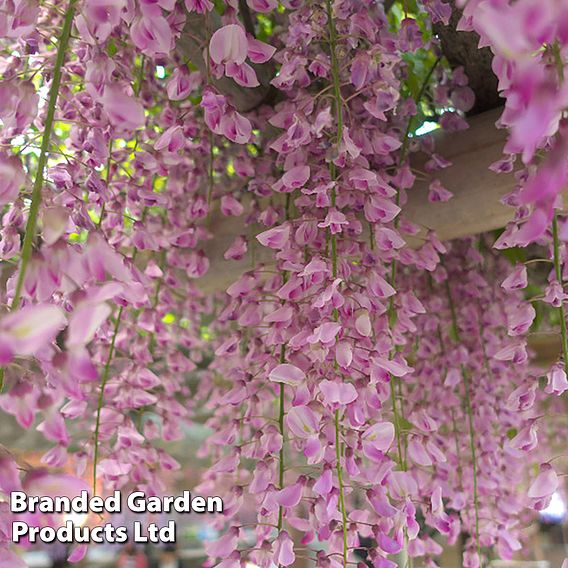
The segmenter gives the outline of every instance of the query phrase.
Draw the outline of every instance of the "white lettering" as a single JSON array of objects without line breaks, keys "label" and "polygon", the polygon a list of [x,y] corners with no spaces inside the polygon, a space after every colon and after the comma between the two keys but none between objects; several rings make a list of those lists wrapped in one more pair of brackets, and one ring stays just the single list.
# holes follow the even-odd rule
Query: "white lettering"
[{"label": "white lettering", "polygon": [[13,491],[10,495],[10,511],[14,513],[18,513],[27,511],[27,496],[25,492],[19,491]]},{"label": "white lettering", "polygon": [[21,537],[25,536],[28,532],[29,528],[27,523],[21,521],[17,521],[12,523],[12,541],[15,543],[19,543]]},{"label": "white lettering", "polygon": [[138,513],[145,512],[145,504],[144,497],[145,497],[144,492],[138,491],[132,493],[128,496],[127,503],[128,508],[133,512]]}]

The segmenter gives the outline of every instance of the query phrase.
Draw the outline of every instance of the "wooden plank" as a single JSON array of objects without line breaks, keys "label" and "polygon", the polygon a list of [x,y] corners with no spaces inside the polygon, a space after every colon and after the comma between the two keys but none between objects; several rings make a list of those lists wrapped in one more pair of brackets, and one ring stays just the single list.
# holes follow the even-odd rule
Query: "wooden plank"
[{"label": "wooden plank", "polygon": [[[513,208],[501,204],[500,199],[514,188],[514,179],[512,175],[496,174],[487,168],[501,156],[506,137],[505,131],[496,129],[495,123],[501,112],[501,108],[471,118],[469,130],[449,134],[441,131],[434,132],[438,153],[452,162],[452,166],[418,181],[408,193],[408,201],[404,208],[405,215],[425,230],[434,229],[442,241],[477,234],[504,226],[513,217]],[[254,228],[245,228],[242,218],[227,218],[214,213],[211,223],[211,231],[215,237],[204,247],[211,264],[208,273],[199,280],[200,287],[208,293],[225,290],[241,273],[251,268],[250,254],[241,261],[226,261],[223,256],[237,235],[254,232]],[[454,196],[450,201],[443,203],[429,203],[428,198],[428,185],[435,178],[439,179],[446,188],[453,192]],[[255,263],[272,264],[273,252],[257,244],[255,248]],[[425,159],[418,158],[412,163],[419,171],[422,167]]]},{"label": "wooden plank", "polygon": [[529,353],[532,361],[536,368],[540,368],[546,370],[560,358],[562,349],[560,332],[555,333],[537,334],[528,337]]},{"label": "wooden plank", "polygon": [[[497,129],[494,124],[501,114],[501,108],[471,118],[469,130],[449,134],[441,131],[434,133],[437,153],[451,161],[452,166],[428,176],[424,181],[418,182],[408,193],[408,202],[404,208],[405,214],[408,218],[423,227],[435,230],[439,238],[443,241],[473,235],[503,227],[513,218],[514,208],[501,204],[500,199],[514,189],[514,176],[510,174],[497,174],[490,170],[489,166],[502,157],[502,152],[506,139],[506,131]],[[428,186],[435,177],[439,179],[446,188],[453,192],[453,198],[443,203],[429,203],[428,198]]]}]

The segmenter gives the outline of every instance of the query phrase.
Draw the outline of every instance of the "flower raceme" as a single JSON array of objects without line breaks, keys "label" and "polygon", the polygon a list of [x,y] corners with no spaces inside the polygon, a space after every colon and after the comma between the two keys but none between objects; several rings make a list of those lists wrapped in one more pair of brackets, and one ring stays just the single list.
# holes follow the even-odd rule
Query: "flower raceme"
[{"label": "flower raceme", "polygon": [[[46,468],[73,468],[77,477],[33,470],[20,473],[12,456],[0,456],[0,489],[62,490],[87,483],[102,492],[131,484],[159,494],[184,466],[167,453],[163,443],[180,440],[194,416],[212,431],[198,454],[209,460],[199,491],[224,495],[225,515],[211,519],[220,536],[207,544],[208,565],[234,568],[250,561],[262,567],[290,565],[308,555],[320,566],[335,568],[359,561],[355,551],[370,541],[367,558],[375,567],[391,567],[400,551],[432,567],[442,548],[431,535],[438,532],[451,544],[465,537],[464,567],[475,568],[483,562],[482,547],[510,559],[522,545],[525,508],[543,509],[562,478],[553,470],[539,408],[545,394],[554,409],[568,386],[564,364],[553,365],[542,391],[530,371],[525,338],[536,318],[535,308],[521,298],[531,273],[523,263],[510,271],[501,258],[468,240],[445,245],[429,232],[414,250],[406,244],[421,231],[405,218],[405,202],[415,180],[408,153],[420,148],[429,155],[425,168],[429,174],[450,165],[427,138],[414,137],[416,113],[429,103],[443,129],[462,130],[473,101],[464,71],[435,63],[426,77],[416,76],[408,57],[439,53],[438,39],[423,31],[450,18],[452,8],[444,2],[419,2],[419,12],[398,22],[385,14],[383,4],[254,0],[213,3],[207,0],[115,2],[88,0],[66,7],[23,0],[0,9],[1,61],[0,256],[5,274],[0,322],[1,408],[26,428],[35,426],[53,446],[41,457]],[[466,2],[461,27],[475,29],[495,53],[494,68],[507,103],[501,122],[511,133],[505,152],[520,155],[525,170],[511,199],[519,212],[496,246],[545,241],[554,220],[557,234],[549,255],[555,264],[542,300],[555,310],[563,310],[565,219],[555,215],[558,194],[565,185],[565,7],[556,2],[471,0]],[[222,294],[206,293],[197,285],[209,268],[205,243],[215,235],[214,214],[242,218],[244,229],[226,244],[227,272],[240,260],[248,266]],[[233,94],[255,88],[272,72],[268,95],[256,109],[244,112]],[[200,40],[190,63],[178,47],[184,33]],[[431,202],[451,200],[451,191],[436,180],[429,185]],[[45,101],[39,94],[59,77],[61,87]],[[507,156],[492,168],[510,172],[515,157]],[[3,540],[0,545],[10,565],[20,565]],[[87,551],[74,548],[70,560],[79,561]],[[196,35],[190,27],[196,16],[203,26]],[[524,483],[513,488],[508,480],[521,477]]]}]

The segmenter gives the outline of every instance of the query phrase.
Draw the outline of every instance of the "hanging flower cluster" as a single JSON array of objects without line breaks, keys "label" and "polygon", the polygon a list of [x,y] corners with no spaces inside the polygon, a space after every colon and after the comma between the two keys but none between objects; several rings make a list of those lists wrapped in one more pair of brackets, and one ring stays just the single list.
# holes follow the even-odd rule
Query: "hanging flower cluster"
[{"label": "hanging flower cluster", "polygon": [[[521,264],[508,276],[506,262],[463,241],[449,247],[405,218],[403,209],[416,178],[408,157],[418,148],[430,156],[425,167],[429,175],[452,164],[436,153],[432,141],[413,136],[426,108],[448,132],[468,127],[462,115],[473,107],[473,95],[462,69],[450,70],[431,31],[432,23],[448,21],[452,9],[441,1],[423,2],[416,13],[387,14],[390,5],[362,0],[336,1],[250,0],[246,2],[71,0],[42,5],[24,0],[2,4],[0,86],[0,257],[3,269],[0,327],[1,407],[27,429],[34,424],[53,445],[43,458],[46,468],[73,467],[78,488],[86,479],[94,492],[134,485],[152,494],[165,491],[163,474],[181,467],[158,443],[182,439],[187,424],[204,416],[212,432],[201,453],[211,460],[199,490],[224,495],[226,516],[216,520],[223,535],[206,547],[212,564],[233,568],[250,560],[263,567],[292,565],[296,558],[314,556],[318,566],[345,566],[364,555],[376,568],[394,567],[397,553],[433,566],[442,549],[433,535],[465,541],[463,566],[477,568],[492,551],[507,559],[522,547],[522,523],[528,508],[543,509],[560,483],[548,461],[547,436],[540,440],[538,384],[528,363],[525,341],[535,310],[521,297],[528,278]],[[546,239],[551,223],[553,272],[543,300],[559,311],[566,362],[568,353],[562,280],[564,225],[554,214],[565,179],[563,128],[563,26],[554,2],[540,9],[539,27],[526,23],[536,2],[497,3],[471,0],[464,9],[462,27],[477,30],[496,53],[495,68],[508,103],[501,123],[511,131],[506,158],[494,168],[508,172],[519,152],[526,167],[518,176],[520,187],[508,200],[519,212],[496,246],[524,245]],[[243,217],[243,230],[224,253],[227,264],[251,256],[252,265],[219,296],[199,287],[210,266],[205,250],[216,208],[225,217]],[[558,365],[549,371],[546,393],[558,396],[568,389],[567,373]],[[430,202],[448,201],[452,193],[435,178],[429,186]],[[6,458],[3,494],[18,486],[12,458]],[[255,543],[243,547],[244,532],[253,526]],[[524,25],[521,40],[502,23]],[[254,260],[258,249],[265,250],[270,266]],[[251,503],[258,517],[246,518]]]},{"label": "hanging flower cluster", "polygon": [[[419,322],[419,345],[415,352],[417,375],[421,380],[415,384],[408,383],[401,393],[401,406],[410,418],[416,431],[410,434],[406,450],[407,459],[426,467],[433,466],[432,495],[442,487],[441,496],[448,497],[448,517],[438,517],[436,528],[454,539],[460,532],[467,537],[463,565],[478,566],[482,549],[496,548],[500,557],[509,559],[521,546],[523,524],[516,524],[512,519],[526,515],[525,508],[531,508],[540,500],[547,503],[557,486],[537,479],[526,494],[504,480],[514,479],[528,483],[528,474],[550,450],[543,441],[547,439],[546,425],[542,425],[542,416],[536,416],[536,383],[528,367],[526,351],[519,346],[514,337],[524,323],[518,318],[513,325],[509,316],[510,294],[498,285],[509,269],[509,263],[494,255],[480,254],[470,241],[453,244],[442,265],[431,275],[411,280],[413,289],[422,289],[426,314]],[[430,449],[436,442],[447,459],[438,464]],[[459,435],[465,423],[470,438]]]},{"label": "hanging flower cluster", "polygon": [[[564,281],[566,274],[566,221],[562,214],[562,195],[567,179],[565,107],[567,90],[565,80],[567,6],[561,2],[533,3],[529,1],[495,3],[483,1],[466,3],[460,25],[464,29],[473,29],[480,34],[482,44],[490,46],[494,54],[493,69],[499,80],[499,89],[505,100],[505,108],[498,123],[509,130],[509,137],[504,149],[505,156],[491,167],[498,172],[512,172],[518,155],[523,166],[515,172],[517,186],[505,201],[516,208],[515,218],[494,245],[499,249],[515,246],[523,247],[536,243],[546,246],[549,254],[538,262],[549,263],[550,269],[544,294],[537,299],[550,307],[556,314],[556,323],[561,335],[561,360],[548,371],[545,392],[559,398],[568,388],[568,336],[566,324]],[[534,306],[522,300],[510,309],[509,320],[518,339],[515,349],[520,353],[526,346],[526,334],[536,314]],[[519,264],[502,285],[507,289],[521,289],[527,287],[528,277],[527,265]],[[560,484],[551,464],[546,462],[541,465],[541,477],[553,491]],[[536,384],[532,381],[518,395],[528,396],[527,402],[531,403]],[[510,36],[511,25],[521,32]]]}]

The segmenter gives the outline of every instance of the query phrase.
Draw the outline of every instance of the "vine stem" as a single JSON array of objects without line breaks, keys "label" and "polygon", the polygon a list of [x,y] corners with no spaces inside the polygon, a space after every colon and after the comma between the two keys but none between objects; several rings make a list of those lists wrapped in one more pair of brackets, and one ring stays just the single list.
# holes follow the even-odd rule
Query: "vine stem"
[{"label": "vine stem", "polygon": [[[110,188],[110,184],[112,179],[112,154],[114,141],[111,136],[108,146],[108,157],[106,167],[106,182],[107,190],[111,189]],[[102,222],[106,212],[106,202],[103,202],[100,212],[98,221],[96,224],[97,229],[101,229]]]},{"label": "vine stem", "polygon": [[[423,81],[415,99],[415,103],[419,104],[423,97],[434,72],[443,57],[440,54],[436,59],[429,70]],[[415,115],[412,115],[408,121],[401,149],[401,164],[406,158],[410,137],[410,135],[414,121]],[[399,200],[399,194],[397,194],[397,200]]]},{"label": "vine stem", "polygon": [[[343,111],[341,93],[340,70],[337,55],[337,31],[335,27],[331,0],[326,0],[326,7],[329,35],[331,69],[337,126],[336,139],[336,146],[338,149],[343,137]],[[345,503],[345,496],[341,458],[342,451],[341,444],[341,436],[340,411],[336,408],[335,416],[336,469],[337,473],[339,490],[339,507],[342,520],[343,552],[342,550],[343,566],[346,567],[348,563],[347,518]],[[331,237],[332,272],[333,278],[337,278],[337,236],[333,233]],[[335,163],[330,159],[330,176],[334,182],[337,178]],[[331,192],[331,206],[336,207],[336,190],[334,186]],[[338,320],[338,311],[335,307],[333,313],[334,321]]]},{"label": "vine stem", "polygon": [[[107,358],[103,372],[97,406],[94,439],[93,470],[93,494],[96,495],[96,479],[98,459],[99,449],[100,425],[101,414],[104,403],[104,396],[105,388],[110,376],[110,367],[114,355],[117,336],[122,322],[122,318],[125,306],[121,306],[118,311]],[[134,264],[139,249],[135,247],[131,259],[132,264]],[[142,220],[144,220],[148,209],[145,207],[142,215]]]},{"label": "vine stem", "polygon": [[462,364],[462,375],[464,380],[465,400],[468,419],[469,433],[470,449],[472,457],[473,477],[474,501],[475,519],[476,541],[477,550],[480,566],[483,567],[479,535],[479,509],[478,490],[477,469],[476,442],[475,438],[473,413],[471,401],[470,381],[467,369]]},{"label": "vine stem", "polygon": [[[563,288],[562,266],[562,262],[560,258],[560,249],[558,231],[557,211],[554,208],[553,213],[552,227],[553,239],[553,261],[556,278],[560,286]],[[568,338],[564,306],[564,302],[562,299],[558,311],[560,318],[560,322],[562,342],[562,351],[563,355],[565,372],[568,374]],[[557,42],[551,46],[558,75],[559,81],[562,84],[565,78],[564,73],[564,64],[558,43]]]},{"label": "vine stem", "polygon": [[[413,115],[409,118],[402,142],[400,157],[400,164],[404,163],[408,154],[408,148],[413,124],[415,116]],[[442,57],[439,55],[432,65],[422,83],[419,91],[414,103],[419,104],[425,93],[431,78]],[[394,296],[389,297],[389,320],[391,325],[395,324],[392,317],[396,316],[394,309]],[[396,257],[391,264],[391,286],[395,287],[397,267]],[[396,205],[400,206],[400,189],[396,190]],[[394,220],[394,228],[397,229],[400,221],[397,215]]]},{"label": "vine stem", "polygon": [[104,368],[98,400],[96,418],[94,437],[93,473],[93,495],[96,495],[96,487],[97,471],[99,447],[100,425],[101,414],[104,403],[104,395],[106,384],[108,381],[110,373],[110,366],[114,354],[117,335],[121,324],[124,308],[122,305],[118,312],[114,328],[108,355]]},{"label": "vine stem", "polygon": [[394,418],[395,435],[397,444],[398,455],[400,467],[404,470],[404,464],[402,448],[401,435],[400,420],[396,403],[396,394],[392,377],[391,376],[390,385],[392,407]]},{"label": "vine stem", "polygon": [[[135,96],[138,97],[140,93],[144,76],[143,77],[146,57],[143,53],[140,60],[140,65],[136,76],[134,80],[133,91]],[[111,137],[109,141],[108,150],[109,155],[106,166],[106,180],[107,190],[110,190],[110,186],[112,179],[112,156],[114,140]],[[96,226],[99,230],[106,212],[106,202],[103,202],[100,212],[99,219]],[[135,144],[132,152],[134,153],[138,145],[138,131],[135,136]]]},{"label": "vine stem", "polygon": [[[469,440],[472,463],[474,502],[476,545],[480,567],[483,568],[479,535],[479,506],[477,473],[478,473],[476,444],[473,413],[471,398],[471,385],[468,371],[464,364],[460,364],[461,372],[464,383],[464,401],[468,418]],[[457,315],[448,278],[446,281],[446,289],[451,313],[453,334],[457,344],[461,341],[457,320]]]},{"label": "vine stem", "polygon": [[70,0],[64,19],[63,26],[59,38],[53,76],[49,93],[48,105],[37,168],[33,186],[31,202],[25,232],[21,255],[21,263],[13,299],[11,305],[12,310],[17,309],[20,304],[23,285],[31,256],[41,202],[41,192],[44,180],[44,171],[47,164],[49,147],[55,118],[55,114],[62,76],[62,71],[69,43],[77,0]]},{"label": "vine stem", "polygon": [[335,414],[335,434],[336,456],[336,468],[338,479],[339,489],[340,487],[339,496],[340,511],[342,516],[343,536],[343,563],[346,567],[348,562],[347,555],[348,551],[347,534],[347,516],[346,512],[344,491],[343,474],[341,462],[341,454],[340,427],[340,416],[339,409],[336,409]]},{"label": "vine stem", "polygon": [[[93,468],[93,494],[96,495],[96,487],[100,431],[100,424],[102,409],[104,405],[104,394],[106,385],[110,375],[110,366],[114,355],[116,339],[121,325],[124,310],[124,306],[121,306],[117,314],[109,351],[103,372],[97,406],[94,439]],[[135,95],[138,96],[141,89],[143,77],[143,72],[145,64],[145,56],[142,56],[137,81],[134,88]],[[109,145],[109,158],[107,176],[107,187],[111,182],[110,166],[110,159],[113,143],[111,138]],[[101,226],[105,212],[105,208],[103,203],[98,226]],[[134,263],[139,249],[135,248],[130,261]],[[144,221],[148,209],[145,207],[142,214],[142,221]],[[159,294],[159,286],[156,292],[156,302]]]},{"label": "vine stem", "polygon": [[[390,381],[391,399],[399,464],[402,470],[406,471],[407,467],[406,460],[402,450],[402,437],[400,423],[401,417],[404,418],[404,414],[401,401],[401,411],[400,416],[396,402],[396,390],[393,376]],[[401,147],[400,158],[400,164],[404,163],[407,157],[411,131],[414,121],[414,114],[408,120]],[[432,65],[422,83],[419,91],[415,99],[416,104],[419,104],[424,95],[434,71],[441,60],[441,56],[439,56]],[[394,295],[389,298],[388,310],[387,310],[389,325],[394,326],[396,322],[396,312],[394,304]],[[391,263],[390,285],[396,289],[397,262],[394,257]],[[400,206],[400,190],[397,189],[396,196],[396,205]],[[408,551],[408,537],[406,529],[405,532],[405,551]],[[400,221],[398,215],[394,221],[394,228],[397,229]],[[412,567],[412,559],[408,556],[410,565]],[[407,437],[405,437],[405,450],[407,445]],[[371,243],[373,249],[375,243]]]},{"label": "vine stem", "polygon": [[[282,439],[282,444],[279,453],[279,487],[281,491],[284,487],[285,461],[285,428],[284,424],[285,410],[285,385],[282,381],[279,386],[279,412],[278,421],[279,429]],[[277,526],[278,534],[283,529],[283,506],[279,504],[278,513],[278,519]],[[286,196],[285,215],[287,222],[290,218],[291,196],[289,192]],[[286,345],[282,343],[280,354],[280,364],[284,364],[286,360]],[[282,277],[284,284],[288,281],[288,271],[281,271]]]},{"label": "vine stem", "polygon": [[[208,221],[211,215],[211,209],[214,185],[214,136],[213,131],[209,129],[209,133],[208,137],[209,143],[208,166],[208,180],[207,195],[208,217]],[[211,68],[211,63],[209,50],[210,38],[211,37],[208,13],[205,13],[206,33],[207,38],[206,49],[206,72],[208,85],[212,85]]]},{"label": "vine stem", "polygon": [[[460,490],[463,490],[463,482],[462,463],[460,446],[459,442],[457,425],[453,406],[451,409],[452,425],[457,461],[457,470]],[[440,345],[440,352],[445,360],[447,356],[445,348],[440,324],[438,322],[437,329],[437,334]],[[428,281],[430,293],[433,293],[432,284],[432,277],[430,276]],[[444,371],[447,373],[447,366]]]},{"label": "vine stem", "polygon": [[[560,286],[563,288],[563,282],[559,240],[557,213],[554,209],[552,224],[553,242],[553,259],[556,278]],[[564,301],[562,300],[558,309],[560,319],[560,323],[562,343],[562,351],[563,355],[565,372],[568,374],[568,337],[564,305]]]},{"label": "vine stem", "polygon": [[[102,409],[104,405],[104,394],[106,385],[110,377],[110,367],[114,354],[116,341],[121,324],[124,310],[124,306],[121,306],[118,311],[113,330],[113,333],[106,362],[105,362],[97,406],[95,427],[94,436],[93,471],[93,494],[96,495],[96,483],[100,435],[100,424]],[[130,261],[134,264],[139,249],[135,248]],[[156,305],[161,284],[159,283],[157,287],[154,306]],[[144,220],[148,209],[145,207],[141,218]]]},{"label": "vine stem", "polygon": [[[278,421],[280,433],[282,437],[282,444],[279,453],[279,487],[281,491],[284,487],[285,460],[284,445],[284,428],[285,406],[285,390],[284,383],[280,383],[279,396],[279,414]],[[278,521],[277,525],[278,533],[282,530],[283,524],[283,506],[279,504],[278,515]],[[286,351],[285,345],[281,345],[280,362],[282,365],[286,359],[285,355]]]}]

